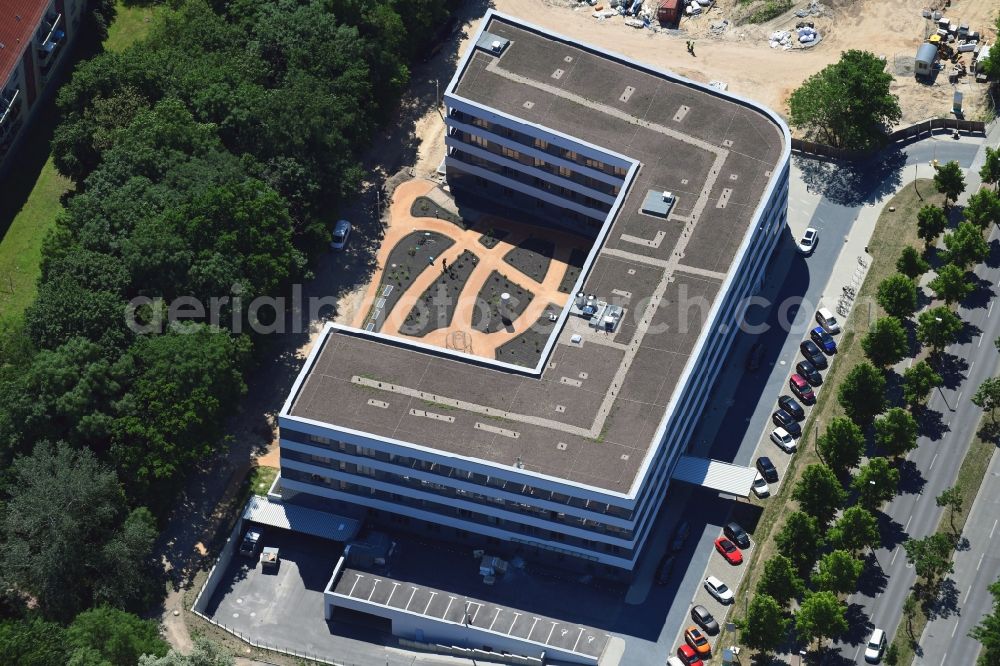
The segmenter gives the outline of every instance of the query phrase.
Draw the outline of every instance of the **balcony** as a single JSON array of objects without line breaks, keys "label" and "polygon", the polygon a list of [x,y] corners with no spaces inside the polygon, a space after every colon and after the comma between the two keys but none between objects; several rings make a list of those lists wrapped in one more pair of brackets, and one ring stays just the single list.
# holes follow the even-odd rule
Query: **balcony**
[{"label": "balcony", "polygon": [[20,116],[20,107],[19,98],[20,92],[18,88],[12,91],[3,91],[0,95],[0,136],[4,136],[12,127],[15,123],[13,122]]},{"label": "balcony", "polygon": [[37,34],[38,38],[37,46],[42,76],[47,76],[52,65],[56,60],[55,56],[66,36],[65,32],[61,28],[63,17],[61,13],[53,16],[49,15],[43,22]]}]

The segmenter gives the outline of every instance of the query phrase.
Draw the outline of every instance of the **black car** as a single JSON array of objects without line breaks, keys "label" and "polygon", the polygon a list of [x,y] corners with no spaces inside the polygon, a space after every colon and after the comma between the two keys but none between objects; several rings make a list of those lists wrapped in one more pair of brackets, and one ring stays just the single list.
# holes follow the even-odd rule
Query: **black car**
[{"label": "black car", "polygon": [[771,461],[769,457],[763,456],[756,459],[756,467],[766,481],[770,483],[774,483],[778,481],[778,473],[776,468]]},{"label": "black car", "polygon": [[690,534],[690,527],[687,522],[682,522],[675,528],[671,542],[671,551],[676,553],[682,550],[688,537]]},{"label": "black car", "polygon": [[796,438],[801,436],[801,428],[796,420],[787,412],[782,409],[780,409],[773,412],[772,419],[775,425],[782,427],[791,435]]},{"label": "black car", "polygon": [[724,535],[742,549],[746,549],[750,547],[750,540],[748,535],[742,527],[737,522],[730,522],[724,526],[723,531]]},{"label": "black car", "polygon": [[711,635],[717,634],[720,630],[719,624],[705,606],[697,605],[691,609],[691,617],[705,632]]},{"label": "black car", "polygon": [[675,554],[671,553],[668,553],[663,556],[658,564],[655,575],[655,580],[658,585],[664,585],[668,584],[673,572],[674,565],[676,558]]},{"label": "black car", "polygon": [[792,397],[783,395],[778,400],[778,407],[794,417],[796,421],[800,421],[804,420],[805,416],[804,408]]},{"label": "black car", "polygon": [[746,369],[749,371],[756,371],[760,366],[764,350],[764,345],[760,342],[756,342],[751,346],[746,359]]},{"label": "black car", "polygon": [[816,344],[810,340],[805,340],[800,345],[800,350],[804,357],[818,369],[826,369],[828,366],[828,362],[825,356]]},{"label": "black car", "polygon": [[821,385],[823,381],[822,376],[813,364],[808,361],[801,361],[796,366],[796,372],[801,376],[806,379],[809,384],[814,387]]}]

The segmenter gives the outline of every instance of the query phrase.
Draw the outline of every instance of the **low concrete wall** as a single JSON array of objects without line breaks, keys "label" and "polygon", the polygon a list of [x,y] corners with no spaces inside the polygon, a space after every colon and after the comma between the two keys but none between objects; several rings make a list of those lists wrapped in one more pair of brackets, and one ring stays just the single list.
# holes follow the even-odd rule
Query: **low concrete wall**
[{"label": "low concrete wall", "polygon": [[237,521],[209,574],[207,579],[192,606],[192,610],[206,619],[204,612],[228,566],[237,547],[244,522],[241,516]]},{"label": "low concrete wall", "polygon": [[[931,134],[936,131],[958,130],[969,133],[986,133],[986,124],[981,121],[973,121],[950,118],[937,118],[923,121],[896,131],[888,135],[886,139],[886,145],[914,140],[925,134]],[[792,150],[816,156],[847,160],[855,160],[870,156],[876,151],[861,151],[839,148],[819,143],[796,138],[792,138],[791,144]]]},{"label": "low concrete wall", "polygon": [[544,666],[545,662],[544,657],[540,658],[509,654],[500,654],[488,651],[436,644],[423,643],[400,638],[399,643],[400,647],[408,650],[434,653],[464,658],[479,663],[484,662],[511,664],[517,666]]}]

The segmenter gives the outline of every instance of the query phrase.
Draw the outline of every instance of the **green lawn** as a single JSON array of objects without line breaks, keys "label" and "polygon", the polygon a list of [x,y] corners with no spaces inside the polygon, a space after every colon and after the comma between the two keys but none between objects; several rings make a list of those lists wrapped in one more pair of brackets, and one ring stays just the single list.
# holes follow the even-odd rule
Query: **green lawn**
[{"label": "green lawn", "polygon": [[[15,169],[4,184],[5,200],[0,203],[0,233],[4,233],[0,245],[0,319],[19,317],[35,296],[42,242],[61,208],[60,197],[71,186],[70,182],[57,173],[49,152],[53,124],[58,121],[53,108],[39,110],[40,116],[29,131],[18,156],[21,168]],[[103,46],[108,50],[119,51],[148,34],[153,16],[162,9],[160,5],[148,7],[125,7],[119,3],[117,17],[109,29],[109,35]],[[30,180],[37,173],[34,182]]]}]

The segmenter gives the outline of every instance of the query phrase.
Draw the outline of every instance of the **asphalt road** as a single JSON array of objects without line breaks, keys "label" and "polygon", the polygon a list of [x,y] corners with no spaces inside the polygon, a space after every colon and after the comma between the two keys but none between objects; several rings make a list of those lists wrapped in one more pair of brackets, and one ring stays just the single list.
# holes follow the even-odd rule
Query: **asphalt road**
[{"label": "asphalt road", "polygon": [[[980,418],[981,411],[969,398],[985,379],[995,375],[1000,364],[1000,356],[992,343],[1000,334],[1000,308],[994,308],[997,284],[1000,280],[1000,244],[995,228],[990,236],[991,255],[987,262],[976,267],[974,272],[980,281],[977,291],[964,302],[957,312],[967,325],[959,341],[945,350],[945,388],[933,393],[928,403],[927,417],[922,420],[918,447],[907,457],[901,480],[900,494],[890,503],[881,517],[882,545],[875,553],[877,563],[867,569],[857,592],[848,599],[850,631],[837,645],[845,662],[857,663],[862,645],[874,627],[886,629],[891,633],[901,620],[903,602],[915,580],[913,568],[908,564],[901,544],[909,538],[923,538],[936,529],[942,513],[934,500],[943,490],[953,485]],[[948,613],[955,600],[947,598],[939,612]]]},{"label": "asphalt road", "polygon": [[963,534],[966,544],[955,555],[954,562],[955,570],[946,589],[957,601],[957,611],[943,613],[928,624],[920,640],[924,652],[913,662],[919,666],[935,666],[947,664],[974,664],[982,646],[967,636],[985,615],[992,611],[993,597],[986,588],[1000,576],[1000,553],[997,548],[1000,536],[1000,455],[994,454],[981,490],[972,507]]}]

